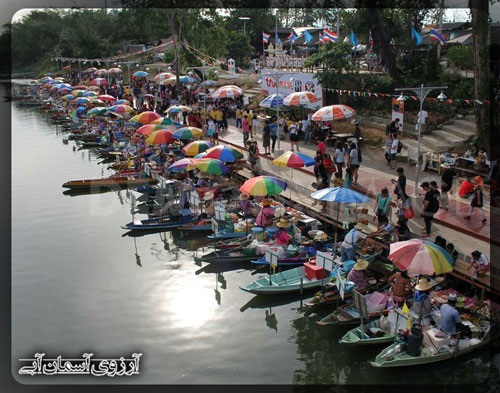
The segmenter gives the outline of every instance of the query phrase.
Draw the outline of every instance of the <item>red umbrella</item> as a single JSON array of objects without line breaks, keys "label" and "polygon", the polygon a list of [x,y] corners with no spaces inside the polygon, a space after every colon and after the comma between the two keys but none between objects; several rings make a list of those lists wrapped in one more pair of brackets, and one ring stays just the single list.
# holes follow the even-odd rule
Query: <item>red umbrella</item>
[{"label": "red umbrella", "polygon": [[99,69],[95,71],[95,75],[101,76],[106,75],[108,74],[108,70],[104,69]]},{"label": "red umbrella", "polygon": [[159,83],[163,81],[171,78],[175,78],[176,77],[175,74],[173,74],[168,72],[164,72],[159,74],[154,77],[154,80]]},{"label": "red umbrella", "polygon": [[317,121],[325,121],[340,120],[349,118],[355,115],[356,111],[352,108],[346,105],[332,105],[326,106],[321,108],[312,115],[312,120]]},{"label": "red umbrella", "polygon": [[92,80],[91,79],[90,84],[92,86],[107,86],[108,82],[105,78],[96,78]]},{"label": "red umbrella", "polygon": [[173,136],[171,131],[167,130],[160,129],[155,131],[146,139],[146,143],[159,145],[171,143],[175,141],[177,140],[173,137]]},{"label": "red umbrella", "polygon": [[211,97],[215,99],[220,98],[234,98],[234,97],[243,95],[243,90],[240,88],[236,86],[224,86],[217,89],[213,94],[212,92]]},{"label": "red umbrella", "polygon": [[147,136],[151,135],[151,134],[155,131],[162,129],[161,126],[152,124],[145,124],[137,129],[136,132],[139,134]]},{"label": "red umbrella", "polygon": [[319,99],[314,93],[305,91],[295,92],[290,94],[283,99],[283,104],[289,106],[298,106],[311,104],[319,101]]},{"label": "red umbrella", "polygon": [[113,102],[114,102],[118,99],[117,98],[107,94],[103,94],[96,97],[104,101]]}]

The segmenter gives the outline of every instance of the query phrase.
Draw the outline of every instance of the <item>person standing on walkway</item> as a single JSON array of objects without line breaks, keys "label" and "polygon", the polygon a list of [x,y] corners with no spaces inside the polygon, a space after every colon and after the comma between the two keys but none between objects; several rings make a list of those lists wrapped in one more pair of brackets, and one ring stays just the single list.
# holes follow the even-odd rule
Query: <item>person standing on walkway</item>
[{"label": "person standing on walkway", "polygon": [[273,154],[275,150],[275,147],[278,135],[278,122],[276,118],[273,118],[273,120],[271,124],[270,125],[270,137],[272,142],[271,146],[271,150]]},{"label": "person standing on walkway", "polygon": [[324,157],[326,154],[326,145],[323,139],[321,138],[316,138],[316,142],[317,146],[316,149],[317,151],[321,151],[322,156]]},{"label": "person standing on walkway", "polygon": [[298,153],[300,150],[298,144],[298,135],[297,126],[295,122],[291,121],[290,125],[288,126],[290,142],[291,144],[291,150],[294,151],[294,145]]},{"label": "person standing on walkway", "polygon": [[235,114],[236,122],[236,127],[241,129],[242,127],[242,113],[241,108],[238,107]]},{"label": "person standing on walkway", "polygon": [[263,146],[265,151],[264,154],[269,156],[270,152],[271,136],[271,132],[270,121],[266,119],[265,124],[263,128]]},{"label": "person standing on walkway", "polygon": [[349,158],[348,165],[351,169],[353,176],[353,181],[352,185],[358,185],[358,172],[360,165],[360,159],[361,155],[355,143],[353,141],[350,146],[351,149],[349,154]]},{"label": "person standing on walkway", "polygon": [[388,217],[389,209],[392,202],[392,198],[389,194],[388,190],[385,186],[382,190],[377,193],[374,209],[375,216],[378,220],[379,224],[383,217]]},{"label": "person standing on walkway", "polygon": [[474,191],[469,210],[467,215],[463,219],[470,220],[472,212],[473,212],[474,208],[478,208],[482,217],[482,222],[484,225],[487,221],[483,207],[483,190],[484,184],[482,179],[479,175],[474,178]]},{"label": "person standing on walkway", "polygon": [[340,175],[341,180],[342,178],[342,170],[344,166],[345,168],[344,154],[342,141],[341,143],[340,141],[336,143],[336,147],[334,152],[334,156],[333,156],[335,164],[337,168],[337,173],[341,174]]},{"label": "person standing on walkway", "polygon": [[323,163],[327,173],[327,187],[331,186],[330,185],[333,174],[336,170],[335,165],[330,155],[331,154],[326,153],[322,155],[323,159]]},{"label": "person standing on walkway", "polygon": [[424,219],[425,229],[422,234],[423,237],[429,237],[431,230],[432,222],[434,215],[439,209],[439,202],[434,191],[430,186],[430,182],[424,182],[419,186],[424,189],[425,193],[422,208],[422,215]]},{"label": "person standing on walkway", "polygon": [[448,194],[451,190],[453,185],[453,181],[457,176],[456,172],[452,168],[448,167],[444,171],[441,177],[441,207],[447,211],[449,207],[449,199]]},{"label": "person standing on walkway", "polygon": [[396,165],[396,158],[398,150],[399,140],[396,132],[392,134],[392,139],[390,151],[390,165],[391,169],[395,169]]},{"label": "person standing on walkway", "polygon": [[407,198],[406,189],[406,177],[404,174],[404,168],[400,167],[397,168],[398,179],[392,179],[391,181],[395,186],[394,191],[395,196],[396,194],[397,199],[405,199]]},{"label": "person standing on walkway", "polygon": [[259,158],[259,152],[258,148],[257,141],[252,141],[248,140],[247,143],[249,155],[249,161],[251,165],[252,171],[253,176],[258,176],[259,174],[259,164],[258,166]]},{"label": "person standing on walkway", "polygon": [[242,120],[242,127],[243,139],[243,143],[245,146],[250,136],[250,130],[249,126],[248,117],[249,116],[245,115]]}]

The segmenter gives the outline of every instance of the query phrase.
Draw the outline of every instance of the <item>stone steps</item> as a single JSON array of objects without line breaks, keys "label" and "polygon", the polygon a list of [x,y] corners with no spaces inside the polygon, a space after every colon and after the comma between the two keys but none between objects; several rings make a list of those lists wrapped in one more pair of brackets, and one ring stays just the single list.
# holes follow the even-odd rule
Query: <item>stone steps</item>
[{"label": "stone steps", "polygon": [[[466,128],[460,125],[460,126],[454,123],[455,124],[449,125],[443,125],[443,126],[442,130],[454,135],[458,138],[461,138],[464,142],[465,143],[469,138],[474,136],[475,134],[476,136],[475,124],[473,129],[471,128]],[[436,132],[440,130],[438,130],[437,131],[433,131],[434,134]]]},{"label": "stone steps", "polygon": [[464,146],[464,139],[458,137],[446,131],[442,130],[434,130],[431,135],[424,135],[422,139],[422,144],[426,146],[431,150],[435,152],[444,151],[455,148]]}]

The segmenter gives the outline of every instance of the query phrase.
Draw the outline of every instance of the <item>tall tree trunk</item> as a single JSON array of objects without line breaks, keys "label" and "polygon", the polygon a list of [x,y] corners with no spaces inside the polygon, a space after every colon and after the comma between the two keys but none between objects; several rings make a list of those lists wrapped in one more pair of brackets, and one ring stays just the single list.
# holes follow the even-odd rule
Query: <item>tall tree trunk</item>
[{"label": "tall tree trunk", "polygon": [[[469,0],[469,7],[471,11],[472,21],[474,60],[474,99],[482,101],[490,97],[489,54],[489,45],[488,0]],[[490,157],[498,155],[498,147],[490,144],[490,121],[489,117],[490,111],[489,106],[485,104],[475,104],[476,125],[478,134],[478,139],[481,144],[486,146],[487,150],[495,148],[496,152],[490,151]]]},{"label": "tall tree trunk", "polygon": [[390,42],[390,38],[385,31],[383,17],[381,13],[384,10],[376,8],[372,8],[368,14],[369,26],[371,30],[374,41],[374,45],[377,47],[376,50],[386,67],[388,72],[392,78],[397,78],[399,72],[397,67],[394,49]]}]

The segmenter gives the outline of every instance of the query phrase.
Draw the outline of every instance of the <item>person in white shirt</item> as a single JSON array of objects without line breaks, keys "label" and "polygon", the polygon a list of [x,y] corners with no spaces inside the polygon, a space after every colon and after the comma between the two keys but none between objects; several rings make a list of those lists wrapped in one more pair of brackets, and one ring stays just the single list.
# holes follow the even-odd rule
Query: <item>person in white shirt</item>
[{"label": "person in white shirt", "polygon": [[420,111],[419,111],[417,115],[417,121],[415,129],[418,130],[418,126],[420,122],[421,125],[421,132],[423,132],[425,131],[425,127],[426,119],[428,116],[428,112],[424,110]]},{"label": "person in white shirt", "polygon": [[398,138],[397,133],[393,133],[392,136],[392,140],[390,150],[390,156],[391,160],[390,161],[390,165],[391,169],[395,169],[396,165],[396,158],[399,141]]}]

